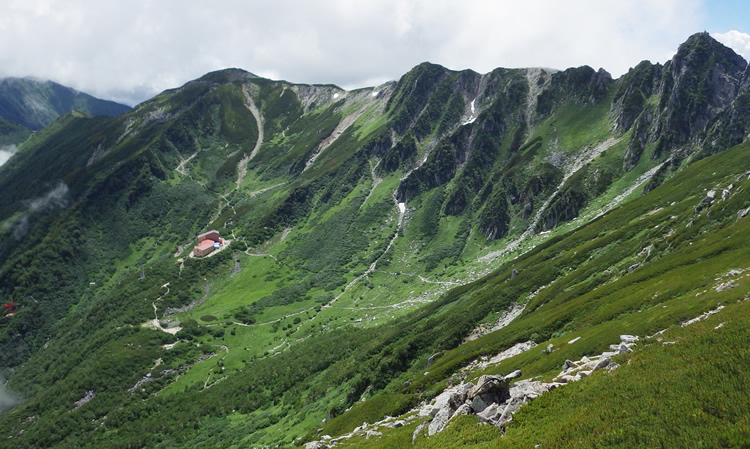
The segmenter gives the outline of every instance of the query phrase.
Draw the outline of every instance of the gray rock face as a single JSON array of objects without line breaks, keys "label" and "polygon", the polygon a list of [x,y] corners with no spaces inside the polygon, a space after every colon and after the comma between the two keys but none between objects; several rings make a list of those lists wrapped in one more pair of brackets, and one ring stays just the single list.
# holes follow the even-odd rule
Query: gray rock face
[{"label": "gray rock face", "polygon": [[452,420],[453,419],[457,416],[463,415],[467,415],[472,413],[472,409],[470,405],[465,403],[464,403],[454,412],[450,419]]},{"label": "gray rock face", "polygon": [[503,377],[495,375],[482,375],[475,386],[468,391],[468,398],[472,399],[477,396],[486,393],[505,390],[507,393],[507,385],[503,389]]},{"label": "gray rock face", "polygon": [[497,400],[492,400],[495,398],[490,398],[485,395],[478,395],[472,399],[469,403],[470,408],[475,412],[480,412],[484,410],[493,404],[497,402]]},{"label": "gray rock face", "polygon": [[621,343],[628,344],[634,343],[638,341],[639,337],[638,336],[628,335],[620,335],[620,337]]},{"label": "gray rock face", "polygon": [[632,352],[632,350],[628,345],[624,344],[620,344],[617,350],[618,353],[620,354],[624,354]]},{"label": "gray rock face", "polygon": [[447,389],[442,393],[436,397],[433,404],[423,410],[420,414],[424,416],[428,415],[434,417],[438,414],[441,409],[448,408],[455,411],[467,398],[467,392],[471,390],[475,385],[469,381],[469,383],[463,384]]},{"label": "gray rock face", "polygon": [[412,443],[414,443],[415,442],[417,437],[425,428],[429,426],[430,422],[431,421],[425,421],[417,426],[412,436]]},{"label": "gray rock face", "polygon": [[443,430],[452,416],[454,411],[451,407],[447,406],[438,411],[438,412],[430,423],[428,427],[428,435],[431,436]]},{"label": "gray rock face", "polygon": [[520,375],[520,371],[517,375],[514,373],[514,376],[509,378],[493,375],[482,375],[476,385],[468,391],[467,400],[471,402],[471,407],[475,412],[479,412],[485,409],[494,403],[501,403],[508,399],[509,395],[509,388],[510,380]]},{"label": "gray rock face", "polygon": [[503,379],[504,381],[508,381],[513,380],[519,378],[522,374],[521,370],[516,370],[506,375]]},{"label": "gray rock face", "polygon": [[502,414],[502,410],[499,405],[495,403],[485,409],[481,411],[476,414],[480,421],[487,423],[492,423],[498,419]]}]

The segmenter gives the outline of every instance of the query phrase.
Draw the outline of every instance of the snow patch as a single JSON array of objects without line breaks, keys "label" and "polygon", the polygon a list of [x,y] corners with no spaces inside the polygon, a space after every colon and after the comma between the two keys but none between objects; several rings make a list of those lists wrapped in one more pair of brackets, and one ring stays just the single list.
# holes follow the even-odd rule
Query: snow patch
[{"label": "snow patch", "polygon": [[406,211],[406,204],[404,203],[398,203],[398,207],[400,214],[404,214]]},{"label": "snow patch", "polygon": [[335,99],[339,98],[340,94],[339,96],[339,93],[334,93],[333,95],[333,99]]},{"label": "snow patch", "polygon": [[371,94],[372,97],[376,97],[378,96],[380,92],[378,91],[373,91]]},{"label": "snow patch", "polygon": [[469,117],[465,120],[463,121],[462,125],[465,125],[473,123],[477,118],[476,113],[476,109],[475,105],[476,99],[475,99],[471,101],[470,106],[471,113]]}]

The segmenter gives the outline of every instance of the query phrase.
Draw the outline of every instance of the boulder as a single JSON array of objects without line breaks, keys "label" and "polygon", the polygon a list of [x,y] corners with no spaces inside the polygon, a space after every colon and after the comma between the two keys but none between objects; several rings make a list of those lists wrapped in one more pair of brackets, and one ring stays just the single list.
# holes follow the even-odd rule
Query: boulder
[{"label": "boulder", "polygon": [[314,442],[309,442],[304,445],[304,449],[327,449],[329,446],[320,441],[312,441]]},{"label": "boulder", "polygon": [[466,397],[470,404],[473,411],[478,412],[482,411],[494,403],[501,403],[508,399],[509,395],[509,385],[511,380],[520,375],[520,371],[512,373],[508,376],[503,377],[495,375],[485,375],[481,376],[476,386],[472,387],[468,392]]},{"label": "boulder", "polygon": [[602,357],[593,367],[593,371],[596,371],[605,367],[610,363],[610,359],[606,357]]},{"label": "boulder", "polygon": [[505,406],[500,415],[496,418],[492,424],[498,427],[501,427],[512,419],[512,415],[525,403],[527,399],[525,395],[519,395],[511,398]]},{"label": "boulder", "polygon": [[475,385],[470,382],[465,384],[460,384],[445,390],[435,398],[432,404],[423,408],[420,412],[420,416],[430,416],[434,417],[439,411],[447,406],[454,410],[466,401],[467,393]]},{"label": "boulder", "polygon": [[467,415],[472,413],[472,409],[469,404],[461,404],[463,405],[459,406],[450,418],[451,421],[453,419],[457,416],[463,415]]},{"label": "boulder", "polygon": [[520,397],[524,397],[528,399],[534,399],[540,395],[557,387],[560,384],[554,383],[547,383],[536,381],[524,380],[516,383],[510,390],[510,394],[511,398]]},{"label": "boulder", "polygon": [[425,428],[429,426],[430,422],[431,421],[425,421],[417,426],[412,436],[412,443],[414,443],[415,442],[417,437]]},{"label": "boulder", "polygon": [[495,403],[488,407],[484,410],[476,414],[480,421],[485,423],[494,424],[499,418],[502,414],[503,410],[500,405]]},{"label": "boulder", "polygon": [[562,368],[564,373],[565,372],[566,372],[573,368],[575,366],[572,361],[571,361],[568,359],[566,359],[564,363]]},{"label": "boulder", "polygon": [[475,386],[468,390],[467,398],[472,399],[479,395],[490,393],[508,393],[509,381],[504,379],[504,377],[496,375],[482,375]]},{"label": "boulder", "polygon": [[447,406],[438,411],[430,423],[428,427],[428,435],[431,436],[443,430],[453,415],[453,409]]},{"label": "boulder", "polygon": [[620,335],[620,337],[621,343],[628,344],[636,343],[639,339],[639,337],[638,336],[628,335]]},{"label": "boulder", "polygon": [[480,412],[486,409],[492,405],[497,403],[498,401],[502,401],[502,398],[496,398],[492,397],[488,394],[484,394],[482,395],[478,395],[472,399],[469,403],[470,408],[476,413]]},{"label": "boulder", "polygon": [[573,375],[567,374],[560,376],[556,379],[563,383],[568,383],[577,381],[581,379],[582,378],[578,375]]},{"label": "boulder", "polygon": [[516,370],[512,372],[503,377],[503,380],[508,382],[517,378],[521,377],[522,373],[521,370]]}]

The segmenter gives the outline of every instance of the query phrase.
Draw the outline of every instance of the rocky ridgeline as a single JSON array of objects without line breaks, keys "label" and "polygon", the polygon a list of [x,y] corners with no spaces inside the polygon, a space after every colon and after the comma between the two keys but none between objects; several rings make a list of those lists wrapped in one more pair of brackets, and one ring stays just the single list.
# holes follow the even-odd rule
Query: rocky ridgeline
[{"label": "rocky ridgeline", "polygon": [[[424,404],[400,417],[387,417],[373,424],[364,423],[349,433],[335,438],[323,434],[320,440],[306,443],[304,449],[329,449],[353,437],[376,438],[382,436],[384,431],[405,426],[412,422],[428,418],[417,426],[412,436],[412,442],[427,429],[427,435],[432,436],[444,430],[450,421],[458,416],[473,414],[483,423],[490,424],[504,430],[505,425],[512,420],[512,416],[524,404],[551,390],[582,379],[601,369],[613,370],[620,366],[612,357],[632,352],[640,337],[632,335],[620,335],[620,343],[610,345],[609,350],[595,356],[585,356],[575,361],[565,360],[561,371],[550,383],[529,379],[517,380],[523,375],[519,369],[504,376],[496,375],[482,375],[477,382],[462,382],[446,389],[428,404]],[[466,372],[470,370],[483,369],[502,360],[532,349],[537,346],[534,342],[525,342],[516,345],[490,359],[481,359],[473,362],[461,370],[462,374],[454,378],[466,378]],[[725,306],[719,306],[683,323],[682,327],[691,325],[721,311]],[[644,338],[648,340],[653,339],[665,346],[675,344],[675,341],[664,341],[663,335],[668,329],[664,329]],[[726,278],[736,278],[750,271],[746,268],[734,270],[715,280],[720,281]],[[542,352],[549,354],[556,350],[550,343]],[[581,337],[569,340],[568,344],[575,344]],[[724,322],[714,328],[721,328]]]},{"label": "rocky ridgeline", "polygon": [[[620,344],[610,345],[610,350],[596,356],[584,357],[577,361],[566,360],[560,373],[551,383],[527,379],[517,381],[511,386],[512,381],[522,376],[521,370],[517,370],[505,376],[491,375],[482,375],[476,385],[471,382],[459,384],[446,390],[435,398],[431,404],[424,407],[418,412],[420,417],[432,416],[431,420],[424,423],[415,430],[413,437],[415,439],[426,427],[428,435],[433,435],[443,430],[452,419],[460,415],[475,414],[481,422],[491,424],[502,429],[516,411],[524,404],[534,399],[543,393],[587,376],[596,371],[604,368],[615,369],[618,365],[611,360],[613,356],[630,352],[638,339],[636,336],[622,335]],[[549,353],[555,349],[550,344],[544,352]],[[529,349],[534,347],[529,345]]]},{"label": "rocky ridgeline", "polygon": [[[550,383],[530,379],[516,380],[522,376],[521,370],[517,370],[505,376],[495,375],[482,375],[475,385],[473,382],[460,383],[445,390],[433,399],[429,404],[425,404],[401,417],[387,417],[383,420],[372,424],[364,423],[349,433],[336,438],[326,435],[321,436],[321,440],[305,443],[305,449],[325,449],[334,447],[339,443],[355,436],[369,439],[381,436],[383,430],[402,427],[415,420],[430,418],[417,426],[413,433],[412,442],[427,429],[427,434],[431,436],[444,430],[450,421],[460,415],[476,415],[480,422],[490,424],[503,429],[506,423],[512,420],[512,416],[520,407],[548,391],[581,379],[600,369],[612,370],[620,366],[611,357],[631,352],[640,337],[629,335],[620,335],[620,343],[609,346],[610,350],[596,356],[584,357],[576,361],[566,360],[560,373]],[[533,344],[522,344],[525,350],[533,349],[537,345]],[[548,346],[544,353],[551,353],[554,349],[553,344]],[[577,339],[568,343],[574,343]]]},{"label": "rocky ridgeline", "polygon": [[372,437],[378,437],[383,435],[382,430],[389,429],[399,428],[404,426],[418,417],[418,415],[412,413],[407,416],[399,417],[387,417],[382,420],[372,424],[366,422],[349,433],[333,439],[330,435],[321,435],[321,440],[309,442],[304,445],[305,449],[325,449],[334,447],[339,443],[355,436],[362,437],[368,439]]}]

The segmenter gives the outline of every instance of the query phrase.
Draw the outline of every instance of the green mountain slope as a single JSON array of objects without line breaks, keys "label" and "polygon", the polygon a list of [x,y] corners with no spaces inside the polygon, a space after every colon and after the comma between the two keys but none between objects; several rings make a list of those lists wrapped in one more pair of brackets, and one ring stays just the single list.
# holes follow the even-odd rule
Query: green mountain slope
[{"label": "green mountain slope", "polygon": [[[554,381],[565,362],[599,355],[626,334],[642,337],[635,351],[612,358],[621,368],[600,371],[540,396],[501,427],[478,425],[474,413],[452,420],[442,432],[418,431],[413,444],[426,447],[506,445],[682,445],[697,429],[706,429],[705,446],[743,444],[744,400],[729,393],[745,385],[742,350],[749,255],[745,247],[750,206],[746,99],[750,72],[742,59],[703,33],[692,36],[664,66],[643,62],[619,80],[585,66],[556,72],[534,69],[497,69],[485,75],[422,63],[396,82],[349,92],[332,85],[301,85],[267,80],[238,69],[218,71],[161,94],[118,117],[90,117],[71,112],[32,136],[0,170],[0,188],[8,200],[0,203],[0,299],[14,311],[0,320],[0,367],[17,405],[0,418],[1,447],[245,447],[275,445],[398,447],[411,445],[417,427],[433,417],[420,412],[448,386],[521,369],[513,384]],[[719,362],[738,367],[719,379],[721,395],[681,379]],[[214,228],[225,238],[221,250],[205,258],[191,257],[196,235]],[[624,426],[639,422],[639,432],[609,425],[611,402]],[[399,426],[368,426],[388,415],[401,417]],[[678,325],[724,305],[704,323]],[[491,365],[492,358],[511,347],[519,354]],[[661,419],[653,420],[641,409],[649,407]],[[681,416],[705,417],[700,425]]]},{"label": "green mountain slope", "polygon": [[32,130],[38,130],[50,124],[60,116],[73,110],[79,110],[93,116],[115,116],[128,111],[130,107],[110,101],[102,100],[51,81],[42,81],[29,78],[5,78],[0,80],[0,117]]}]

